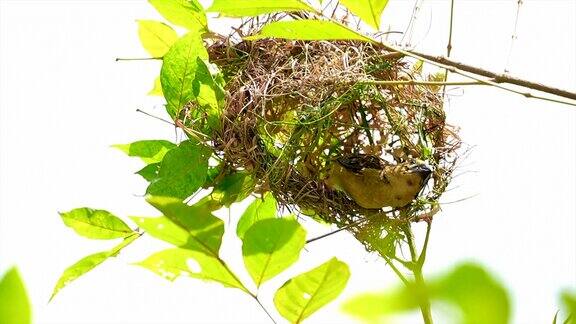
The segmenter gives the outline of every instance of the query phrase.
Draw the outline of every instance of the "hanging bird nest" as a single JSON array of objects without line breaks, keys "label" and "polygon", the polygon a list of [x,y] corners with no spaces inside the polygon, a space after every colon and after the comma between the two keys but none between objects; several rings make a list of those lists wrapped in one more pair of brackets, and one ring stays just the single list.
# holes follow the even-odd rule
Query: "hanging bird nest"
[{"label": "hanging bird nest", "polygon": [[[370,251],[386,249],[390,236],[391,226],[416,220],[433,211],[441,194],[445,191],[454,169],[460,142],[453,126],[447,125],[443,104],[442,88],[438,85],[400,84],[395,81],[424,81],[437,80],[439,76],[423,76],[420,63],[409,61],[397,53],[387,51],[382,45],[356,41],[296,41],[277,39],[243,41],[242,36],[256,33],[266,21],[249,19],[230,36],[216,40],[208,48],[211,62],[217,64],[225,76],[227,97],[221,121],[221,128],[212,135],[214,148],[231,168],[248,172],[256,182],[256,192],[271,191],[282,207],[342,227],[346,226]],[[325,183],[328,169],[336,157],[352,153],[361,153],[377,156],[392,164],[415,161],[426,162],[434,171],[422,195],[410,205],[398,211],[364,209],[342,192],[330,189]],[[367,219],[361,226],[350,226],[362,219]]]}]

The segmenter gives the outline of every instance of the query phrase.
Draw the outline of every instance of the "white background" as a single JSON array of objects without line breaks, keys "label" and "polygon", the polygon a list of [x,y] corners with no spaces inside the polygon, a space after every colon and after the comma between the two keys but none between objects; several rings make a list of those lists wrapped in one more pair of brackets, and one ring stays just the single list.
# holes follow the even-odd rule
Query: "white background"
[{"label": "white background", "polygon": [[[78,237],[61,223],[57,212],[83,206],[106,209],[123,217],[130,215],[153,216],[158,214],[141,199],[146,183],[133,173],[142,166],[108,145],[155,138],[174,139],[173,128],[136,112],[136,107],[163,116],[161,100],[145,96],[159,70],[159,62],[113,62],[116,57],[147,57],[138,41],[135,19],[161,19],[145,1],[28,1],[2,0],[0,8],[1,31],[0,38],[0,273],[13,264],[19,265],[32,300],[35,323],[267,323],[267,318],[252,300],[235,290],[190,279],[169,282],[141,268],[129,265],[164,245],[145,237],[122,254],[64,289],[51,304],[46,304],[53,286],[64,269],[85,255],[110,248],[115,242],[91,241]],[[453,90],[448,107],[450,122],[461,127],[461,137],[472,149],[444,202],[477,195],[461,202],[443,205],[443,212],[435,218],[425,273],[437,273],[463,260],[477,260],[493,271],[512,293],[515,323],[549,323],[558,307],[558,292],[563,288],[576,286],[576,107],[531,100],[498,90],[478,87]],[[576,2],[571,0],[545,1],[524,1],[520,14],[517,41],[512,51],[511,74],[576,91]],[[456,1],[453,58],[501,73],[507,60],[517,1],[460,1]],[[309,245],[299,264],[268,285],[261,295],[270,311],[273,291],[288,277],[319,264],[334,255],[351,265],[352,278],[341,299],[309,318],[311,323],[349,323],[353,320],[339,313],[339,302],[354,294],[399,283],[390,270],[344,233]],[[419,16],[413,42],[421,52],[440,54],[445,52],[448,24],[448,1],[426,1]],[[394,30],[405,30],[414,1],[391,0],[383,19]],[[242,269],[238,242],[227,236],[223,255],[238,269]],[[310,232],[310,236],[329,230],[316,226]],[[230,214],[237,217],[244,207],[234,206]],[[417,322],[418,316],[404,317],[406,323]]]}]

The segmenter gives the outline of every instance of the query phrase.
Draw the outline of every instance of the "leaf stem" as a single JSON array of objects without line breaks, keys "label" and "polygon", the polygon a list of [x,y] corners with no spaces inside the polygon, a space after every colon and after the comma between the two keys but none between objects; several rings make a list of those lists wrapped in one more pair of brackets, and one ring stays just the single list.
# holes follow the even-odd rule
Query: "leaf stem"
[{"label": "leaf stem", "polygon": [[[427,295],[427,291],[422,269],[424,259],[417,256],[413,233],[408,223],[404,228],[404,230],[412,259],[414,267],[411,269],[414,275],[415,282],[414,283],[414,290],[419,300],[419,304],[423,319],[425,324],[432,324],[433,322],[431,312],[430,300]],[[427,246],[431,226],[429,225],[427,229],[425,244],[421,255],[426,255],[425,250]]]},{"label": "leaf stem", "polygon": [[272,323],[276,324],[277,323],[268,311],[263,305],[260,301],[257,295],[250,293],[249,293],[256,301],[263,311],[265,312],[272,322]]}]

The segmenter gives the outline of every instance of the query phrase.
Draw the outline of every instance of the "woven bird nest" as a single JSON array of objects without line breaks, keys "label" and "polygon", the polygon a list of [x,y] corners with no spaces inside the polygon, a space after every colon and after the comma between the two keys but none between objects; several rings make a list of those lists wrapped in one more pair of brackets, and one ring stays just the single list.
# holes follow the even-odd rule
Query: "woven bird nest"
[{"label": "woven bird nest", "polygon": [[[227,80],[226,88],[228,95],[222,117],[221,129],[213,134],[213,146],[230,168],[247,171],[256,181],[256,192],[271,191],[282,206],[288,209],[341,227],[350,226],[349,230],[371,251],[387,249],[385,236],[394,232],[393,226],[419,219],[436,208],[438,199],[449,183],[455,164],[460,143],[453,127],[445,123],[441,86],[433,85],[378,83],[378,81],[427,81],[434,77],[421,75],[421,66],[377,44],[354,41],[296,41],[273,39],[243,41],[242,36],[257,32],[264,22],[252,19],[248,21],[232,35],[215,41],[209,48],[210,60],[221,68]],[[330,164],[336,157],[351,153],[363,153],[378,156],[392,164],[405,162],[424,161],[433,168],[433,174],[421,196],[409,206],[400,210],[370,210],[362,208],[342,192],[329,189],[324,182]],[[354,226],[360,219],[367,219],[362,225]]]}]

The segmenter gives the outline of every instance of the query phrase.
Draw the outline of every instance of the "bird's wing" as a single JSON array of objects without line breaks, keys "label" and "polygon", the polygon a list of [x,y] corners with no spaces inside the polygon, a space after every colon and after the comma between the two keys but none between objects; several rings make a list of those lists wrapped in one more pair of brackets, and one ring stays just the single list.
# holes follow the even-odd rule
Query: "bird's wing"
[{"label": "bird's wing", "polygon": [[340,157],[337,160],[343,167],[353,172],[358,173],[367,168],[370,169],[382,170],[384,167],[384,163],[381,159],[377,157],[372,155],[358,154],[349,155]]}]

